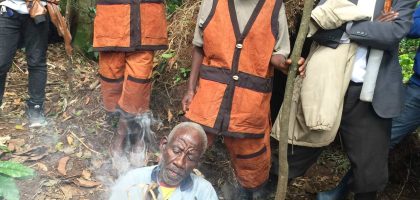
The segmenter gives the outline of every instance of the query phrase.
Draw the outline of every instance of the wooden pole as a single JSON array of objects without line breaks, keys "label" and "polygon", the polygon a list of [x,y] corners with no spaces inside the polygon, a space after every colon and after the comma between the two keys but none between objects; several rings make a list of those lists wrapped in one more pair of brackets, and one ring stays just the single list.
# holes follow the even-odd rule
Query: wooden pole
[{"label": "wooden pole", "polygon": [[293,50],[291,55],[292,63],[288,73],[284,98],[281,113],[280,126],[279,149],[279,174],[276,197],[275,200],[282,200],[286,199],[288,176],[287,149],[288,143],[289,120],[296,120],[294,119],[289,119],[293,93],[294,83],[296,76],[298,68],[298,60],[300,59],[303,46],[304,43],[309,30],[310,15],[314,5],[314,0],[305,0],[304,5],[302,19],[300,25],[299,30]]}]

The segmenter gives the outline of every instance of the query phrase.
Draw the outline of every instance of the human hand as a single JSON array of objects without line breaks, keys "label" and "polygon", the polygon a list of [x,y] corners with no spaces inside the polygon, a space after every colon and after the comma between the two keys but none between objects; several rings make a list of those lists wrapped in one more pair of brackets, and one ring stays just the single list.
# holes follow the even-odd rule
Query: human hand
[{"label": "human hand", "polygon": [[376,18],[376,21],[383,22],[389,22],[393,21],[398,17],[399,13],[392,10],[388,12],[385,12],[383,10],[380,16]]},{"label": "human hand", "polygon": [[191,90],[188,90],[184,96],[182,100],[182,107],[184,112],[188,111],[189,110],[189,106],[195,94],[195,92]]},{"label": "human hand", "polygon": [[[300,57],[299,61],[298,59],[298,67],[299,67],[298,69],[299,75],[304,76],[305,76],[306,69],[306,65],[305,60],[303,57]],[[287,59],[286,61],[286,65],[290,66],[292,64],[292,60],[291,59]]]},{"label": "human hand", "polygon": [[[271,57],[270,64],[272,65],[283,73],[287,75],[288,73],[289,68],[292,62],[292,60],[290,59],[285,60],[284,56],[280,55],[274,55]],[[305,64],[305,59],[301,57],[298,62],[299,70],[298,68],[299,75],[304,76],[305,72],[306,65]]]}]

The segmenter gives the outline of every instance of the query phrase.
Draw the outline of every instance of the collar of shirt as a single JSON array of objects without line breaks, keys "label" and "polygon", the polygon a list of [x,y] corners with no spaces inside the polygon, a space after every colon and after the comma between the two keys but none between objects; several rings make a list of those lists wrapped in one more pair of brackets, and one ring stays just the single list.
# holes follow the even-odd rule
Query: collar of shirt
[{"label": "collar of shirt", "polygon": [[[193,184],[192,178],[189,174],[181,183],[180,185],[180,189],[182,192],[188,190],[192,188]],[[158,164],[152,171],[151,176],[151,180],[156,183],[157,183],[157,180],[160,169],[160,167]]]}]

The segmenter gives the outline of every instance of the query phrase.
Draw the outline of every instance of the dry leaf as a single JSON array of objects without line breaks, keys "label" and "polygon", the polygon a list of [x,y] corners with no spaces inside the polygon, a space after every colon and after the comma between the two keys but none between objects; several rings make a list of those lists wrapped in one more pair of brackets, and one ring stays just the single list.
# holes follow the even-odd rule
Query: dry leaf
[{"label": "dry leaf", "polygon": [[46,172],[48,171],[48,167],[46,165],[42,163],[38,163],[36,164],[38,169],[43,171]]},{"label": "dry leaf", "polygon": [[90,100],[90,97],[87,97],[85,103],[85,105],[89,104]]},{"label": "dry leaf", "polygon": [[22,163],[28,160],[30,158],[26,156],[16,156],[18,157],[13,157],[11,160],[11,161],[19,163]]},{"label": "dry leaf", "polygon": [[173,115],[170,109],[168,109],[168,114],[167,112],[168,118],[168,122],[171,122],[173,118]]},{"label": "dry leaf", "polygon": [[69,145],[73,145],[74,144],[74,140],[72,136],[68,135],[67,138],[67,142]]},{"label": "dry leaf", "polygon": [[48,181],[43,184],[43,185],[47,187],[51,187],[55,185],[60,181],[58,180],[52,180],[52,179]]},{"label": "dry leaf", "polygon": [[99,182],[93,181],[89,181],[81,178],[77,178],[75,182],[76,185],[83,187],[91,188],[94,187],[101,185],[101,183]]},{"label": "dry leaf", "polygon": [[[9,141],[9,145],[11,145],[11,143],[14,147],[14,148],[17,152],[21,152],[22,150],[22,146],[25,145],[25,140],[23,139],[12,139]],[[11,150],[10,147],[9,149]]]},{"label": "dry leaf", "polygon": [[80,158],[83,156],[83,152],[82,151],[78,151],[80,152],[76,153],[76,155],[79,159]]},{"label": "dry leaf", "polygon": [[87,180],[91,180],[91,172],[87,170],[83,170],[82,173],[82,177]]},{"label": "dry leaf", "polygon": [[66,157],[61,158],[59,161],[57,169],[60,174],[64,176],[68,175],[67,174],[66,167],[67,163],[70,158],[71,157],[66,156]]},{"label": "dry leaf", "polygon": [[99,159],[93,159],[91,162],[91,164],[93,168],[94,169],[98,169],[103,165],[103,161]]},{"label": "dry leaf", "polygon": [[61,186],[60,189],[63,193],[65,197],[63,198],[66,200],[72,199],[73,197],[73,193],[76,193],[77,194],[72,187],[68,185],[63,185],[65,186]]},{"label": "dry leaf", "polygon": [[31,161],[35,161],[39,160],[43,158],[47,155],[48,155],[48,147],[44,146],[37,146],[32,148],[31,148],[23,152],[17,153],[14,155],[12,156],[17,157],[26,157],[28,158],[24,161],[28,160]]},{"label": "dry leaf", "polygon": [[13,144],[15,143],[9,143],[7,147],[7,148],[10,152],[14,152],[16,149],[15,145]]},{"label": "dry leaf", "polygon": [[72,154],[76,151],[76,148],[74,147],[68,146],[64,148],[63,147],[62,152],[63,152],[67,155]]},{"label": "dry leaf", "polygon": [[5,146],[6,146],[6,144],[10,139],[11,141],[11,137],[8,135],[7,135],[3,137],[0,137],[0,145]]}]

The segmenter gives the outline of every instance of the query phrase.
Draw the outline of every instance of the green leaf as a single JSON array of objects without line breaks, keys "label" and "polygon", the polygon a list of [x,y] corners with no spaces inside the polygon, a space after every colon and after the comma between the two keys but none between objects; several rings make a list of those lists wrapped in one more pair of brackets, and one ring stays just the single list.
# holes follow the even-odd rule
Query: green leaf
[{"label": "green leaf", "polygon": [[34,170],[21,164],[13,162],[7,161],[0,161],[0,176],[2,174],[15,178],[27,177],[34,176]]},{"label": "green leaf", "polygon": [[173,57],[175,55],[171,53],[165,53],[160,56],[163,58],[168,59]]},{"label": "green leaf", "polygon": [[8,177],[0,175],[0,197],[2,197],[6,199],[7,200],[19,200],[19,191],[13,178]]}]

